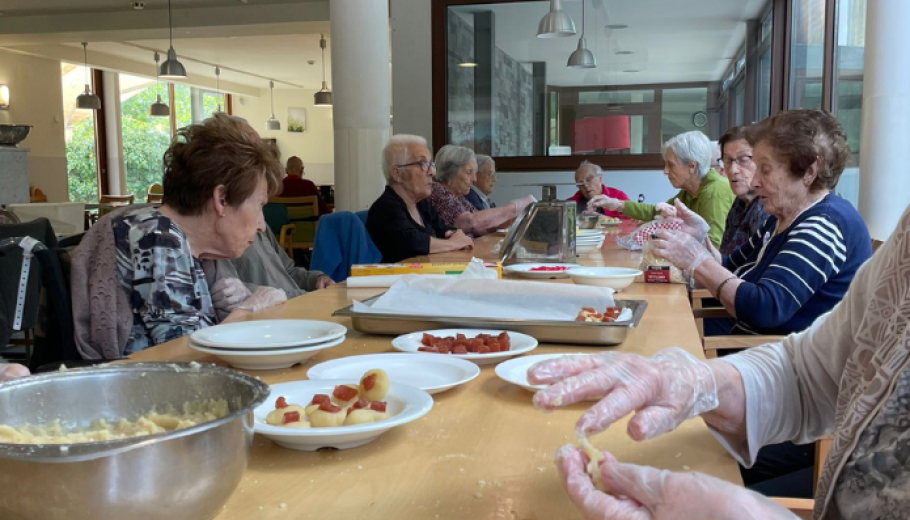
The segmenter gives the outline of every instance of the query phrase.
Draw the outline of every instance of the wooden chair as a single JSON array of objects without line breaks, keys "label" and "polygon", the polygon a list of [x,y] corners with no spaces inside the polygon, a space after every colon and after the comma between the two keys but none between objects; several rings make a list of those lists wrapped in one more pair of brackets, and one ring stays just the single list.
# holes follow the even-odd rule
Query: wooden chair
[{"label": "wooden chair", "polygon": [[48,198],[40,188],[33,186],[29,186],[30,196],[30,203],[43,203],[48,202]]},{"label": "wooden chair", "polygon": [[288,224],[283,224],[278,234],[279,243],[292,259],[294,249],[312,249],[319,217],[318,197],[314,196],[306,196],[304,197],[274,197],[269,199],[269,203],[285,206],[287,210]]},{"label": "wooden chair", "polygon": [[[107,195],[102,195],[99,199],[99,204],[105,204],[116,207],[119,207],[133,204],[135,197],[133,194],[125,195]],[[91,226],[101,217],[112,211],[108,208],[99,208],[96,214],[90,216]]]},{"label": "wooden chair", "polygon": [[147,193],[147,203],[152,203],[161,204],[163,197],[163,188],[161,184],[155,183],[148,187]]}]

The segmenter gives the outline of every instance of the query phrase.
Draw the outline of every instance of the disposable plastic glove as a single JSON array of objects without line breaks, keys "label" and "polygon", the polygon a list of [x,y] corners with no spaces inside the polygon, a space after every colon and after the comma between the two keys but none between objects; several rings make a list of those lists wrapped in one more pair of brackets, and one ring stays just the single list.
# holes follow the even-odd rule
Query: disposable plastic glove
[{"label": "disposable plastic glove", "polygon": [[796,516],[767,498],[722,480],[699,473],[677,473],[650,467],[619,463],[611,454],[604,452],[605,460],[600,466],[601,478],[616,495],[605,493],[595,488],[591,479],[585,470],[587,460],[583,453],[571,445],[560,447],[556,454],[556,463],[571,501],[579,509],[586,520],[797,520]]},{"label": "disposable plastic glove", "polygon": [[672,430],[686,420],[718,407],[717,387],[713,373],[708,365],[675,346],[660,351],[650,358],[634,354],[606,352],[588,356],[566,356],[537,363],[528,370],[528,380],[533,384],[550,384],[548,388],[536,392],[532,401],[537,409],[552,410],[591,398],[602,399],[581,415],[575,426],[578,437],[584,437],[604,430],[613,423],[631,413],[636,412],[628,424],[628,435],[635,440],[649,439]]},{"label": "disposable plastic glove", "polygon": [[696,239],[699,243],[704,243],[710,230],[709,224],[699,215],[693,211],[678,199],[675,199],[675,216],[683,222],[682,230]]},{"label": "disposable plastic glove", "polygon": [[510,203],[515,207],[517,214],[521,214],[524,209],[529,205],[538,201],[533,195],[529,195],[522,198],[512,200]]},{"label": "disposable plastic glove", "polygon": [[243,309],[255,312],[285,302],[287,299],[286,293],[282,290],[270,287],[259,286],[251,296],[244,300],[241,304],[237,306],[237,309]]},{"label": "disposable plastic glove", "polygon": [[211,288],[210,293],[214,307],[218,310],[228,313],[236,309],[238,305],[251,296],[249,289],[237,278],[222,278],[215,282]]},{"label": "disposable plastic glove", "polygon": [[714,257],[703,244],[694,237],[684,231],[660,230],[654,233],[651,242],[653,253],[667,260],[677,267],[693,274],[701,263]]},{"label": "disposable plastic glove", "polygon": [[655,210],[659,212],[662,218],[667,219],[676,218],[677,214],[676,206],[663,202],[661,202],[655,205]]},{"label": "disposable plastic glove", "polygon": [[587,206],[587,210],[593,211],[601,207],[611,211],[618,211],[624,201],[601,194],[589,199]]},{"label": "disposable plastic glove", "polygon": [[28,376],[30,372],[28,368],[19,364],[9,364],[0,362],[0,382],[9,380],[20,377]]}]

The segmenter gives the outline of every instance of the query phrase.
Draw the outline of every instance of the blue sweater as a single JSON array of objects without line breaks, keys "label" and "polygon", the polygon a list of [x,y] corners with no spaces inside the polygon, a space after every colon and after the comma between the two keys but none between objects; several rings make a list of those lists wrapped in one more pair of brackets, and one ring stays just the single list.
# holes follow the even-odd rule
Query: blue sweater
[{"label": "blue sweater", "polygon": [[746,282],[738,287],[735,298],[737,321],[732,333],[763,334],[788,334],[806,329],[816,318],[832,309],[844,296],[858,268],[872,255],[871,240],[863,220],[850,203],[835,195],[829,194],[799,215],[789,227],[778,234],[774,235],[778,220],[773,216],[745,243],[724,260],[724,266]]}]

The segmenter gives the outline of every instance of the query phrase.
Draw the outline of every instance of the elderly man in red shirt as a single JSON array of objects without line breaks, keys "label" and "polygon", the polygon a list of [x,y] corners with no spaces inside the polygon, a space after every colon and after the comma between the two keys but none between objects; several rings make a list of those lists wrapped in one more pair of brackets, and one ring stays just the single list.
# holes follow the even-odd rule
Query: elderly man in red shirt
[{"label": "elderly man in red shirt", "polygon": [[[602,178],[602,169],[597,165],[586,160],[582,162],[575,173],[575,181],[579,188],[578,192],[567,200],[576,202],[578,213],[586,212],[588,208],[588,202],[598,195],[604,195],[615,199],[624,200],[629,200],[627,195],[620,190],[603,185]],[[629,218],[623,216],[620,212],[608,210],[599,206],[598,208],[592,208],[592,212],[599,213],[611,217],[617,217],[626,220]]]},{"label": "elderly man in red shirt", "polygon": [[298,156],[293,156],[288,159],[286,166],[286,171],[287,175],[283,180],[283,188],[280,197],[294,197],[317,196],[320,216],[328,211],[316,185],[312,181],[303,178],[304,170],[304,165],[302,160]]}]

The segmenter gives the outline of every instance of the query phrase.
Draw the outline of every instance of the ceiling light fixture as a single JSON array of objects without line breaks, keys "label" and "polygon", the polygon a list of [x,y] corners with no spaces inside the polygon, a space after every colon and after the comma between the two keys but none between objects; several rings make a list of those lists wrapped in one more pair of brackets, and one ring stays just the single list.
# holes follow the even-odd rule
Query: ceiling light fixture
[{"label": "ceiling light fixture", "polygon": [[634,51],[622,50],[614,52],[617,55],[633,55],[634,53]]},{"label": "ceiling light fixture", "polygon": [[173,28],[171,16],[171,0],[168,0],[168,19],[170,47],[167,53],[167,58],[162,64],[159,71],[162,78],[169,79],[185,79],[187,75],[185,67],[178,61],[173,45]]},{"label": "ceiling light fixture", "polygon": [[9,110],[10,98],[10,93],[8,85],[0,84],[0,109],[5,110]]},{"label": "ceiling light fixture", "polygon": [[328,88],[326,80],[326,70],[325,55],[326,41],[323,34],[321,34],[320,42],[320,46],[322,54],[323,78],[322,83],[322,89],[314,94],[314,106],[321,107],[329,107],[333,105],[333,92]]},{"label": "ceiling light fixture", "polygon": [[77,97],[76,106],[78,109],[97,110],[101,109],[101,99],[91,91],[90,85],[89,72],[90,70],[87,63],[87,42],[82,42],[84,54],[84,65],[86,78],[85,91]]},{"label": "ceiling light fixture", "polygon": [[582,31],[581,36],[578,41],[577,48],[570,56],[567,62],[567,67],[579,69],[582,68],[596,68],[596,59],[592,52],[587,48],[585,34],[585,6],[586,0],[582,0]]},{"label": "ceiling light fixture", "polygon": [[637,73],[640,71],[636,69],[627,69],[622,71],[622,72],[627,73]]},{"label": "ceiling light fixture", "polygon": [[148,115],[155,117],[170,117],[170,107],[162,101],[160,93],[160,79],[158,74],[160,55],[155,51],[154,56],[157,88],[156,86],[157,93],[156,100],[150,107]]},{"label": "ceiling light fixture", "polygon": [[576,30],[574,22],[566,12],[561,9],[561,0],[550,0],[550,11],[539,21],[537,36],[539,38],[555,38],[572,36],[576,34]]},{"label": "ceiling light fixture", "polygon": [[215,113],[223,112],[222,107],[222,101],[224,98],[220,90],[220,69],[217,65],[215,68],[216,86],[216,91],[218,98],[218,104]]},{"label": "ceiling light fixture", "polygon": [[473,68],[478,66],[479,65],[475,62],[462,62],[464,63],[459,63],[458,66],[464,68]]},{"label": "ceiling light fixture", "polygon": [[281,128],[280,122],[275,118],[274,111],[274,82],[270,80],[269,84],[271,93],[271,116],[266,122],[266,130],[280,130]]},{"label": "ceiling light fixture", "polygon": [[625,24],[610,24],[605,26],[605,28],[610,29],[616,30],[627,29],[629,26]]}]

